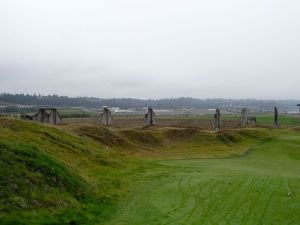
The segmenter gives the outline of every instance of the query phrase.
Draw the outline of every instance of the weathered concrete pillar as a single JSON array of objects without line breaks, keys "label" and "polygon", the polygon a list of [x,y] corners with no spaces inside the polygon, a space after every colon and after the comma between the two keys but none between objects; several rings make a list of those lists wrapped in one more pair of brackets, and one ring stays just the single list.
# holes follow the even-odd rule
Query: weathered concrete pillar
[{"label": "weathered concrete pillar", "polygon": [[248,115],[247,116],[248,112],[247,114],[247,108],[243,108],[241,114],[241,126],[244,126],[248,123],[247,119]]},{"label": "weathered concrete pillar", "polygon": [[112,115],[110,111],[106,106],[103,110],[103,112],[101,116],[101,121],[102,125],[108,126],[112,124]]},{"label": "weathered concrete pillar", "polygon": [[46,114],[45,116],[46,112],[45,109],[41,109],[39,110],[40,116],[40,122],[43,123],[45,122],[45,118]]},{"label": "weathered concrete pillar", "polygon": [[221,124],[221,114],[219,109],[216,109],[216,111],[214,115],[213,128],[215,130],[220,130]]},{"label": "weathered concrete pillar", "polygon": [[57,114],[57,110],[56,109],[52,109],[52,112],[50,114],[52,117],[52,124],[56,125],[57,121],[56,120]]},{"label": "weathered concrete pillar", "polygon": [[217,117],[218,121],[217,119],[218,123],[218,129],[220,129],[221,125],[221,114],[219,109],[217,109]]},{"label": "weathered concrete pillar", "polygon": [[256,122],[256,117],[247,117],[247,124],[256,124],[257,120]]},{"label": "weathered concrete pillar", "polygon": [[148,110],[149,111],[145,114],[144,119],[146,125],[154,125],[155,123],[155,114],[152,108],[149,107]]},{"label": "weathered concrete pillar", "polygon": [[59,113],[56,108],[51,108],[53,109],[50,109],[49,119],[49,123],[54,124],[52,125],[62,124],[62,120]]},{"label": "weathered concrete pillar", "polygon": [[276,127],[279,126],[278,110],[277,107],[274,107],[274,124]]},{"label": "weathered concrete pillar", "polygon": [[44,107],[46,108],[39,108],[39,110],[34,116],[30,116],[26,115],[26,118],[28,118],[34,121],[42,123],[50,123],[54,125],[58,124],[62,124],[62,120],[59,113],[56,108],[48,107]]}]

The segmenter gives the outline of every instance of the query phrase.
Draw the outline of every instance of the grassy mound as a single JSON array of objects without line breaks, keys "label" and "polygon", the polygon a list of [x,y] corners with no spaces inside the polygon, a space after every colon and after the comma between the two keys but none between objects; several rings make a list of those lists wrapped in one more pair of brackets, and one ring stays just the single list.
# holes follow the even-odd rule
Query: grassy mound
[{"label": "grassy mound", "polygon": [[[76,174],[63,165],[50,157],[46,154],[41,152],[36,148],[29,145],[12,143],[7,141],[1,141],[0,144],[1,168],[0,179],[2,190],[1,209],[3,211],[9,212],[16,209],[31,209],[45,207],[54,207],[60,205],[69,205],[71,203],[67,196],[71,196],[78,200],[84,200],[91,196],[88,184]],[[44,191],[45,195],[40,195],[37,193],[43,193]],[[56,194],[58,190],[60,194]],[[29,190],[35,190],[32,192]]]},{"label": "grassy mound", "polygon": [[124,161],[118,153],[107,149],[97,143],[63,131],[50,126],[39,125],[34,123],[8,119],[0,119],[0,213],[0,224],[67,224],[73,220],[73,224],[94,224],[103,220],[110,211],[121,189],[119,179],[122,175],[122,169],[126,168]]},{"label": "grassy mound", "polygon": [[128,140],[105,127],[101,126],[95,127],[97,126],[79,126],[72,130],[74,131],[81,136],[85,136],[90,138],[102,144],[112,147],[124,148],[128,149],[133,147],[132,142],[131,144]]},{"label": "grassy mound", "polygon": [[161,147],[164,141],[161,132],[158,130],[154,130],[136,129],[125,129],[127,130],[122,130],[117,132],[124,137],[132,143],[136,143],[134,144],[141,147]]},{"label": "grassy mound", "polygon": [[202,158],[231,157],[244,154],[254,145],[270,139],[273,135],[272,129],[268,128],[258,128],[252,127],[246,128],[228,129],[217,132],[205,130],[198,128],[185,128],[163,127],[152,127],[140,129],[121,129],[87,126],[78,126],[71,129],[76,133],[98,142],[109,147],[123,151],[127,149],[131,150],[131,154],[144,157],[165,158]]}]

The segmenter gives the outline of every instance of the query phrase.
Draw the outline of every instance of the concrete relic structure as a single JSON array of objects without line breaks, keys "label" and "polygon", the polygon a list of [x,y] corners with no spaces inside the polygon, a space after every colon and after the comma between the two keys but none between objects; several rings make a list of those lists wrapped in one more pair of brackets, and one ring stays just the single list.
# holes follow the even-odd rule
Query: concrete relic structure
[{"label": "concrete relic structure", "polygon": [[54,125],[61,124],[62,124],[62,119],[59,113],[56,108],[50,107],[40,107],[38,113],[37,113],[31,117],[27,116],[25,117],[34,121],[42,123],[49,123]]},{"label": "concrete relic structure", "polygon": [[244,125],[248,124],[248,114],[247,116],[248,112],[247,108],[243,108],[241,114],[241,126],[246,126]]},{"label": "concrete relic structure", "polygon": [[102,125],[107,126],[111,125],[113,121],[111,111],[107,108],[109,107],[105,107],[104,106],[103,111],[101,115],[101,118],[100,118]]},{"label": "concrete relic structure", "polygon": [[149,107],[148,110],[149,111],[145,114],[144,119],[146,125],[155,125],[155,114],[152,108]]},{"label": "concrete relic structure", "polygon": [[251,116],[247,117],[247,124],[256,124],[256,117],[249,117]]},{"label": "concrete relic structure", "polygon": [[216,109],[216,111],[214,115],[213,125],[213,129],[216,130],[220,130],[221,124],[221,114],[219,109]]},{"label": "concrete relic structure", "polygon": [[274,124],[275,126],[279,126],[279,122],[278,111],[277,107],[274,107]]}]

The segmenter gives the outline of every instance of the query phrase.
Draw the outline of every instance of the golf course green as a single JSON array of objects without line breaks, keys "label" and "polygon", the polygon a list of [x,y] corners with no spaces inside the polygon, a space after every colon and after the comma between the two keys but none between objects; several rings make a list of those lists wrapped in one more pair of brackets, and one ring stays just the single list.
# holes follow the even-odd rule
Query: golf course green
[{"label": "golf course green", "polygon": [[107,224],[124,225],[158,224],[165,225],[169,224],[196,225],[295,225],[300,224],[300,135],[296,135],[292,132],[285,131],[273,139],[252,149],[249,154],[240,157],[221,159],[198,159],[157,161],[157,165],[146,171],[146,177],[135,184],[136,187],[129,198],[124,200],[114,218]]}]

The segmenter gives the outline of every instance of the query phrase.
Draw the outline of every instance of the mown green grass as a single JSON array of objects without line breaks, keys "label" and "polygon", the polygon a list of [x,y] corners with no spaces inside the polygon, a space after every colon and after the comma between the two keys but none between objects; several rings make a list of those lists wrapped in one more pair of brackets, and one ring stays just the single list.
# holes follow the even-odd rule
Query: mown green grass
[{"label": "mown green grass", "polygon": [[[248,128],[230,129],[216,132],[192,128],[166,128],[120,129],[89,126],[71,126],[55,127],[12,119],[0,119],[0,224],[115,224],[125,225],[156,224],[275,224],[299,224],[300,194],[298,190],[300,186],[300,151],[300,138],[297,129],[291,130],[263,128]],[[289,197],[288,192],[292,193]]]},{"label": "mown green grass", "polygon": [[[299,117],[295,116],[287,115],[279,115],[279,124],[283,126],[297,126],[300,124],[300,120]],[[256,116],[257,120],[257,124],[268,125],[274,125],[274,115],[258,115]]]},{"label": "mown green grass", "polygon": [[140,224],[197,224],[218,225],[227,224],[231,225],[262,224],[275,225],[300,224],[300,135],[288,131],[284,131],[272,140],[256,147],[246,156],[227,159],[218,159],[166,160],[155,162],[152,170],[147,171],[147,176],[141,181],[136,184],[137,187],[131,197],[120,206],[120,210],[109,224],[135,225]]}]

